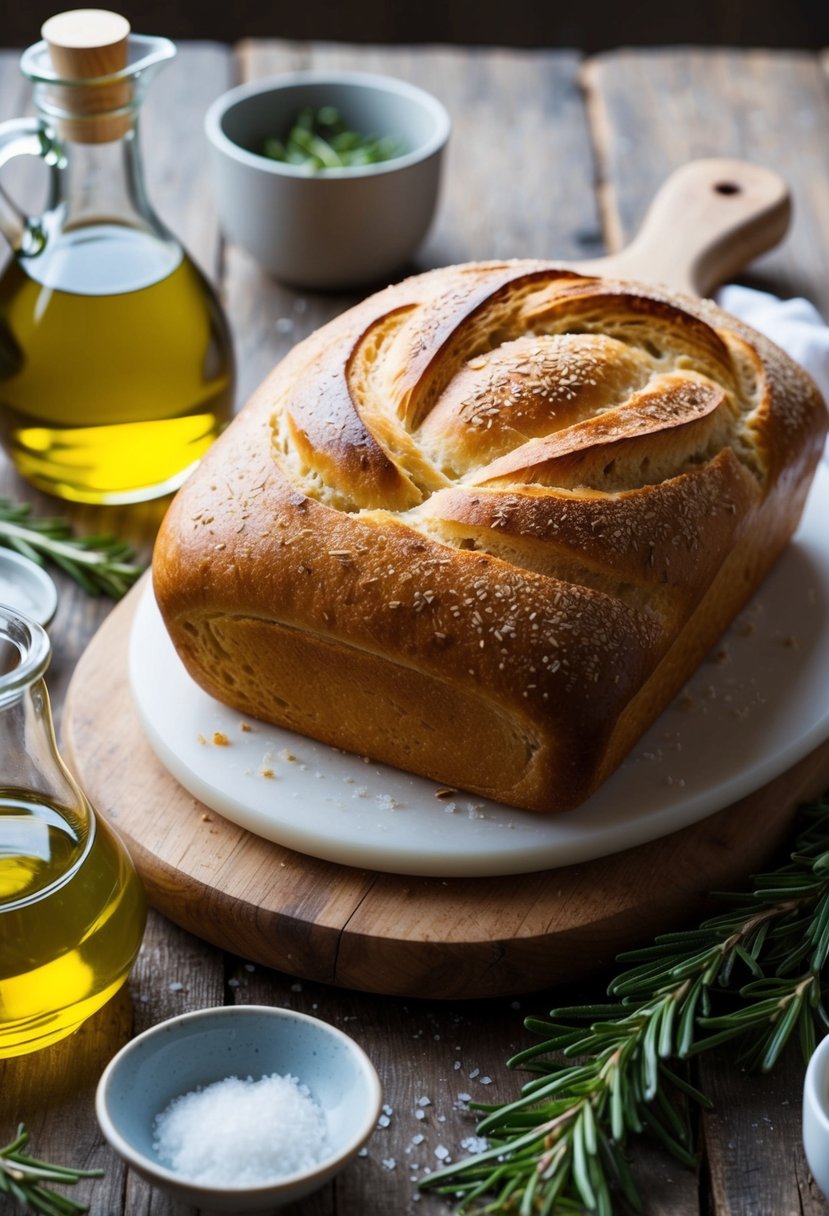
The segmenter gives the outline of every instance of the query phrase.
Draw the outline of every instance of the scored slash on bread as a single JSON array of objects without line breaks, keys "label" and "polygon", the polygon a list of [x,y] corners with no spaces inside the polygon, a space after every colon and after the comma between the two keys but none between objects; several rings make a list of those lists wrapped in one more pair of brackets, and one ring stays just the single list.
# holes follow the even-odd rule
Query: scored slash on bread
[{"label": "scored slash on bread", "polygon": [[178,495],[162,528],[153,561],[156,596],[170,636],[191,676],[210,693],[240,710],[332,744],[507,803],[545,812],[577,806],[609,775],[682,685],[761,581],[797,526],[826,431],[826,409],[812,381],[781,350],[709,303],[644,286],[592,278],[536,261],[448,267],[407,280],[362,302],[299,345],[274,370]]}]

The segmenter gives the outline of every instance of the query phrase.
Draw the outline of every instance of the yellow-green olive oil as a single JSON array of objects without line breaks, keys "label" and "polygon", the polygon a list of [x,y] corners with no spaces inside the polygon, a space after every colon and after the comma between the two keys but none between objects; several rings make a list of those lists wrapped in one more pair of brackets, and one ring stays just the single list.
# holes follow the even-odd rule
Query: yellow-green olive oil
[{"label": "yellow-green olive oil", "polygon": [[67,1035],[110,998],[125,981],[141,942],[145,918],[144,891],[125,853],[100,817],[81,817],[76,811],[41,801],[27,791],[0,788],[0,1057],[14,1056],[39,1049]]},{"label": "yellow-green olive oil", "polygon": [[176,243],[125,225],[101,223],[74,228],[37,255],[12,259],[0,280],[0,438],[19,472],[36,486],[66,499],[94,503],[132,502],[157,496],[178,487],[232,416],[233,356],[226,321],[206,280]]}]

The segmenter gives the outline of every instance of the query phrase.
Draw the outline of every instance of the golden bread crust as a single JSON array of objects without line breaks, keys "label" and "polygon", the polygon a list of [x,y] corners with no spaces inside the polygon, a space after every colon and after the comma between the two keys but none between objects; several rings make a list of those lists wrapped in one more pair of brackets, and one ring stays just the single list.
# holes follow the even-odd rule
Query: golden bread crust
[{"label": "golden bread crust", "polygon": [[812,381],[775,346],[711,304],[638,285],[593,279],[535,261],[448,267],[410,279],[369,298],[301,343],[273,371],[176,498],[159,535],[153,562],[155,593],[172,640],[191,675],[214,696],[249,713],[342,747],[511,804],[547,812],[575,807],[605,779],[684,682],[761,580],[796,528],[826,432],[826,409]]}]

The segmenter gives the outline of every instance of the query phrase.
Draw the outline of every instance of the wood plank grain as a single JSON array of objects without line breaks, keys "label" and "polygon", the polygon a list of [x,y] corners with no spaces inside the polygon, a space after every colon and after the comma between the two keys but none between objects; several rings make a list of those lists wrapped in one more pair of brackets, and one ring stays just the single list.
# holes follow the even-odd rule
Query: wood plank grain
[{"label": "wood plank grain", "polygon": [[707,1211],[700,1203],[700,1182],[697,1171],[687,1167],[670,1156],[663,1146],[645,1134],[638,1138],[631,1152],[631,1167],[634,1180],[643,1202],[646,1216],[700,1216]]},{"label": "wood plank grain", "polygon": [[712,1209],[716,1216],[766,1216],[770,1213],[796,1213],[800,1216],[826,1216],[829,1206],[812,1179],[802,1149],[800,1111],[803,1064],[796,1049],[789,1052],[770,1075],[740,1075],[734,1065],[734,1050],[721,1050],[699,1060],[699,1085],[712,1100],[713,1109],[704,1113],[703,1124]]},{"label": "wood plank grain", "polygon": [[756,262],[750,278],[754,284],[785,295],[804,294],[829,316],[829,179],[824,135],[829,126],[829,100],[817,56],[810,53],[683,49],[675,50],[609,52],[588,63],[584,75],[601,176],[606,231],[611,249],[619,248],[637,230],[652,192],[670,171],[691,158],[707,156],[736,156],[775,168],[789,183],[794,197],[794,222],[789,236],[779,249]]}]

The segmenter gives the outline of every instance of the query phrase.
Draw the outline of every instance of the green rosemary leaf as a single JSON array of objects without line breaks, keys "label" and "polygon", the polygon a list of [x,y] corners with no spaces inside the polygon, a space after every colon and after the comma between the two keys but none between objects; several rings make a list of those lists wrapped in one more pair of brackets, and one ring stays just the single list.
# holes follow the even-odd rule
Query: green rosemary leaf
[{"label": "green rosemary leaf", "polygon": [[6,546],[32,561],[36,564],[41,566],[45,563],[37,550],[21,538],[17,537],[10,540]]},{"label": "green rosemary leaf", "polygon": [[[557,1036],[545,1039],[541,1044],[533,1046],[512,1056],[508,1062],[509,1067],[523,1067],[532,1061],[541,1054],[546,1055],[563,1051],[571,1044],[578,1041],[583,1035],[583,1027],[564,1032]],[[532,1026],[526,1024],[528,1029],[532,1029]]]},{"label": "green rosemary leaf", "polygon": [[703,989],[702,980],[698,976],[686,994],[677,1029],[676,1046],[676,1054],[681,1059],[687,1056],[694,1036],[696,1012]]},{"label": "green rosemary leaf", "polygon": [[793,997],[767,1040],[760,1067],[763,1072],[767,1072],[774,1066],[798,1023],[803,1003],[803,994],[799,993]]},{"label": "green rosemary leaf", "polygon": [[712,942],[712,934],[708,928],[700,928],[696,930],[686,930],[659,935],[654,940],[653,944],[620,953],[617,957],[617,962],[623,964],[640,960],[645,961],[655,958],[676,956],[677,946],[681,946],[685,950],[690,949],[695,945],[700,945]]},{"label": "green rosemary leaf", "polygon": [[642,1132],[643,1126],[640,1114],[642,1099],[635,1075],[629,1075],[624,1078],[625,1083],[622,1092],[622,1096],[626,1127],[632,1132],[637,1135]]},{"label": "green rosemary leaf", "polygon": [[142,573],[142,568],[135,563],[132,548],[121,539],[107,535],[77,537],[68,521],[58,518],[33,517],[30,505],[0,498],[0,546],[11,548],[42,565],[46,559],[60,567],[92,596],[102,594],[119,599]]},{"label": "green rosemary leaf", "polygon": [[[676,1140],[686,1145],[690,1152],[692,1145],[692,1132],[687,1117],[683,1118],[679,1108],[681,1104],[668,1098],[666,1088],[661,1084],[655,1096],[654,1108],[658,1110],[665,1126],[671,1129]],[[664,1073],[659,1079],[664,1081]]]},{"label": "green rosemary leaf", "polygon": [[676,1139],[654,1111],[647,1107],[643,1111],[644,1120],[647,1127],[653,1134],[669,1151],[672,1155],[690,1168],[695,1168],[698,1162],[697,1155],[693,1152],[680,1140]]},{"label": "green rosemary leaf", "polygon": [[770,922],[764,921],[752,937],[749,948],[749,952],[755,963],[764,947],[770,927]]},{"label": "green rosemary leaf", "polygon": [[635,995],[642,992],[648,992],[653,990],[653,980],[665,978],[665,967],[661,960],[657,963],[643,966],[624,973],[612,981],[607,989],[611,995]]},{"label": "green rosemary leaf", "polygon": [[642,1211],[642,1203],[624,1152],[610,1144],[606,1137],[602,1136],[600,1140],[601,1158],[605,1166],[606,1173],[614,1179],[631,1209],[638,1213]]},{"label": "green rosemary leaf", "polygon": [[532,1176],[528,1185],[523,1195],[519,1211],[519,1216],[532,1216],[533,1210],[536,1206],[535,1200],[538,1189],[541,1184],[541,1180],[538,1174]]},{"label": "green rosemary leaf", "polygon": [[745,1027],[737,1026],[724,1029],[714,1034],[700,1037],[693,1042],[686,1053],[688,1058],[707,1052],[723,1044],[731,1041],[745,1032]]},{"label": "green rosemary leaf", "polygon": [[[759,977],[763,974],[762,969],[757,962],[757,957],[755,953],[746,950],[743,946],[738,944],[735,948],[732,954],[732,959],[738,959],[742,962],[752,975]],[[731,971],[730,966],[726,977],[723,981],[723,986],[727,986]],[[765,940],[765,933],[766,927],[764,926],[763,940]]]},{"label": "green rosemary leaf", "polygon": [[44,1182],[55,1182],[66,1185],[73,1185],[83,1178],[94,1178],[102,1176],[103,1170],[81,1170],[63,1166],[56,1166],[30,1156],[23,1152],[29,1138],[26,1128],[21,1124],[14,1140],[0,1149],[0,1192],[4,1191],[14,1197],[23,1208],[40,1213],[44,1216],[72,1216],[89,1211],[86,1205],[59,1193],[46,1189]]},{"label": "green rosemary leaf", "polygon": [[814,1008],[811,1001],[804,1002],[801,1008],[797,1028],[804,1065],[807,1064],[816,1047],[816,1042]]},{"label": "green rosemary leaf", "polygon": [[610,1084],[610,1110],[611,1118],[610,1127],[611,1135],[614,1141],[620,1142],[624,1139],[625,1127],[624,1107],[622,1093],[622,1078],[620,1070],[617,1066],[612,1072]]},{"label": "green rosemary leaf", "polygon": [[829,892],[822,898],[818,914],[815,919],[814,926],[809,936],[814,948],[810,960],[810,971],[820,973],[825,966],[829,952]]},{"label": "green rosemary leaf", "polygon": [[670,998],[666,1003],[661,1020],[657,1051],[660,1058],[667,1058],[672,1054],[673,1044],[673,1034],[677,1004],[677,1000]]},{"label": "green rosemary leaf", "polygon": [[574,1180],[577,1191],[585,1206],[590,1210],[595,1210],[597,1203],[595,1194],[589,1178],[586,1157],[587,1150],[584,1137],[583,1107],[580,1115],[575,1122],[573,1130],[573,1160],[572,1167]]},{"label": "green rosemary leaf", "polygon": [[[745,1029],[755,1024],[763,1024],[777,1017],[780,1011],[780,997],[771,997],[737,1008],[718,1016],[703,1017],[698,1020],[698,1025],[706,1029],[733,1028],[740,1030]],[[750,984],[745,987],[750,988]]]},{"label": "green rosemary leaf", "polygon": [[[561,1015],[566,1017],[568,1022],[577,1020],[612,1019],[619,1016],[622,1011],[622,1006],[617,1002],[611,1003],[600,1003],[574,1006],[560,1009],[552,1009],[550,1016],[555,1017]],[[560,1028],[562,1024],[558,1023],[555,1028]],[[528,1018],[525,1024],[533,1019]]]}]

